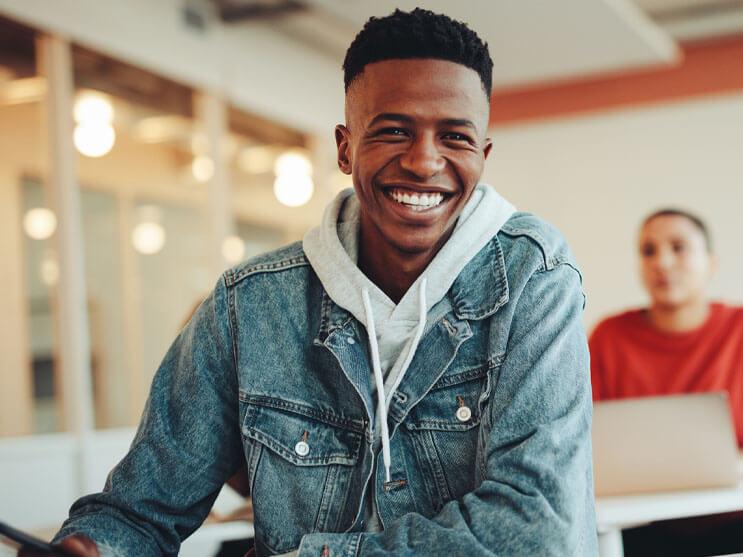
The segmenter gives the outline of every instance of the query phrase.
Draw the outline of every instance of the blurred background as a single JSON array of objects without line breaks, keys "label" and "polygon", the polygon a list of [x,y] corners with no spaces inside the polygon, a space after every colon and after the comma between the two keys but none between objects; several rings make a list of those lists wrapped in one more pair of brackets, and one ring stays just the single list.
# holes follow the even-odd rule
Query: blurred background
[{"label": "blurred background", "polygon": [[[337,170],[332,126],[343,121],[342,59],[348,45],[368,17],[418,5],[411,2],[332,0],[63,0],[0,0],[0,517],[32,530],[55,527],[77,494],[100,488],[106,473],[128,443],[143,407],[153,372],[192,308],[208,292],[224,269],[254,255],[298,239],[320,219],[323,206],[351,181]],[[566,235],[582,267],[588,299],[585,324],[590,328],[604,314],[646,302],[636,271],[636,229],[643,216],[661,206],[677,206],[695,211],[709,222],[721,264],[712,289],[713,298],[742,301],[741,210],[743,200],[743,0],[475,0],[453,3],[437,0],[422,5],[466,22],[488,42],[495,65],[491,125],[494,148],[483,178],[519,207],[555,223]]]}]

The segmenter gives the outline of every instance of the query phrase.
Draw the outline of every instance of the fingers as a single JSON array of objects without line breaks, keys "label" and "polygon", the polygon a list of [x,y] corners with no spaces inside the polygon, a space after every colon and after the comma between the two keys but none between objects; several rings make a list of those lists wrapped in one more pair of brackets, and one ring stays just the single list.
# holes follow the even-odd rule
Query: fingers
[{"label": "fingers", "polygon": [[96,544],[93,541],[86,537],[81,535],[74,535],[64,539],[59,545],[59,547],[69,554],[82,557],[100,557]]}]

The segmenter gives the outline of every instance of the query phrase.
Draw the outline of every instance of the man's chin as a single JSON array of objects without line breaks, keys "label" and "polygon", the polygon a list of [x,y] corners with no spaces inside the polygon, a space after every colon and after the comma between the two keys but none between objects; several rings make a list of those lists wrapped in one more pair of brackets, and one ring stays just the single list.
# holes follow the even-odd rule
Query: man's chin
[{"label": "man's chin", "polygon": [[683,296],[674,296],[664,292],[664,295],[653,297],[653,304],[657,307],[664,309],[666,311],[675,311],[680,309],[689,303],[690,300]]}]

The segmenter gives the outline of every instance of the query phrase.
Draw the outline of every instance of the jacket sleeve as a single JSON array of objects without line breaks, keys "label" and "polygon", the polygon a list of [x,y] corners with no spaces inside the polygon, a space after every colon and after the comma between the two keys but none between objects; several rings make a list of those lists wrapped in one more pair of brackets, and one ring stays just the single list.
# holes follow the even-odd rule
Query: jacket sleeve
[{"label": "jacket sleeve", "polygon": [[110,473],[102,492],[83,497],[73,504],[69,517],[56,537],[57,541],[74,533],[82,533],[97,542],[104,555],[130,556],[177,555],[182,540],[197,528],[208,513],[223,483],[237,468],[242,457],[238,421],[238,389],[228,307],[228,294],[224,280],[220,280],[213,292],[201,305],[170,347],[154,377],[149,396],[136,436],[126,456]]},{"label": "jacket sleeve", "polygon": [[303,537],[299,550],[300,557],[403,555],[542,555],[569,556],[596,555],[597,546],[593,500],[590,427],[591,423],[591,394],[588,353],[582,321],[583,298],[578,271],[568,264],[558,264],[555,268],[536,272],[527,282],[516,303],[505,358],[489,401],[490,427],[484,447],[486,457],[482,483],[473,491],[447,504],[437,516],[429,519],[413,512],[402,516],[380,533],[310,534]]}]

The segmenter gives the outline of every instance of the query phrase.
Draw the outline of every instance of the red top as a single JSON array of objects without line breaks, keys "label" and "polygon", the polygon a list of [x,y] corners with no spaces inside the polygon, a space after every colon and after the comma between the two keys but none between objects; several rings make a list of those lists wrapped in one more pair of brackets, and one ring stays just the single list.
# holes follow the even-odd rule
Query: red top
[{"label": "red top", "polygon": [[743,307],[731,307],[720,304],[711,304],[709,317],[703,325],[692,331],[680,333],[661,332],[652,326],[645,310],[633,310],[605,319],[595,329],[589,341],[594,400],[725,390],[729,395],[739,446],[743,447]]}]

